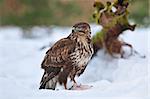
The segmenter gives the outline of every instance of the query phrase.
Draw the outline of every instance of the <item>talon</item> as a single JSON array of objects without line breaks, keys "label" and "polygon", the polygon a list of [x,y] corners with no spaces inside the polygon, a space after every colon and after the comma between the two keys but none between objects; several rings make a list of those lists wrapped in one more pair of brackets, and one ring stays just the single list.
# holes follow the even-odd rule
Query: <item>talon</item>
[{"label": "talon", "polygon": [[94,86],[82,85],[81,84],[79,85],[73,86],[69,89],[72,90],[86,90],[91,88],[92,87]]}]

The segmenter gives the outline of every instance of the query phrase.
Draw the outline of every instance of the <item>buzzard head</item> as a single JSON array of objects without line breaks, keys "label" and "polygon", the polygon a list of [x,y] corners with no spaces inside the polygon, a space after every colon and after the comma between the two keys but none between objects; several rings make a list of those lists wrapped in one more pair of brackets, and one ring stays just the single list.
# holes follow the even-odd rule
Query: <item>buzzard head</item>
[{"label": "buzzard head", "polygon": [[75,24],[72,28],[72,33],[77,32],[82,32],[87,34],[90,35],[91,33],[90,25],[88,23],[84,22],[82,22]]}]

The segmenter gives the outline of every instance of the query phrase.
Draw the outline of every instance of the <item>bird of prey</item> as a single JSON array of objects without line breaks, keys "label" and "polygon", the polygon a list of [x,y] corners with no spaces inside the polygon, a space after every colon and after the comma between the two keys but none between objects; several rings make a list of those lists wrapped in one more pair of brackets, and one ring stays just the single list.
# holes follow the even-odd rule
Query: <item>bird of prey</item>
[{"label": "bird of prey", "polygon": [[63,84],[65,89],[67,89],[67,79],[70,78],[74,83],[74,85],[78,85],[77,84],[74,78],[76,77],[74,76],[80,76],[84,71],[87,65],[93,54],[93,46],[91,40],[91,31],[90,26],[88,23],[84,22],[79,22],[72,27],[72,31],[70,35],[68,37],[64,38],[63,38],[58,41],[47,51],[43,61],[41,65],[41,68],[44,69],[44,73],[40,83],[40,88],[38,89],[50,89],[55,90],[57,82],[58,83]]}]

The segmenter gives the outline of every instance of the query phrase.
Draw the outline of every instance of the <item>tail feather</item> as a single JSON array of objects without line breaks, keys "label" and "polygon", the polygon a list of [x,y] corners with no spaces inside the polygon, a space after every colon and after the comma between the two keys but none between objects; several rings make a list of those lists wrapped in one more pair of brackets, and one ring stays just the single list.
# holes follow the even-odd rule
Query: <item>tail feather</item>
[{"label": "tail feather", "polygon": [[53,89],[54,90],[56,86],[58,79],[58,75],[61,69],[59,66],[59,68],[57,67],[50,67],[46,68],[41,81],[40,84],[41,84],[39,88],[40,89]]},{"label": "tail feather", "polygon": [[47,82],[45,87],[46,89],[50,89],[55,90],[58,79],[58,77],[56,76]]},{"label": "tail feather", "polygon": [[57,81],[58,77],[53,73],[47,74],[49,73],[44,72],[44,74],[40,83],[40,85],[39,89],[50,89],[55,90],[56,85],[58,80]]}]

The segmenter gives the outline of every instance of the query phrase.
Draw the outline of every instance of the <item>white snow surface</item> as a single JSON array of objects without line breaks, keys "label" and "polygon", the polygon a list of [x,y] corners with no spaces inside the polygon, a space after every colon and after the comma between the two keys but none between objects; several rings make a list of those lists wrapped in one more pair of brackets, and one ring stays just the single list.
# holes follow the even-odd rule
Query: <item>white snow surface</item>
[{"label": "white snow surface", "polygon": [[[43,74],[43,70],[39,67],[42,61],[48,48],[43,50],[39,50],[42,46],[46,44],[53,43],[60,39],[60,38],[68,36],[71,31],[71,27],[54,27],[48,35],[46,35],[46,31],[38,27],[34,28],[34,36],[36,31],[38,36],[42,36],[41,38],[28,39],[22,37],[23,31],[21,28],[15,27],[0,27],[0,99],[44,99],[76,99],[120,99],[150,99],[150,85],[149,87],[150,76],[148,75],[150,72],[150,60],[149,62],[150,54],[150,42],[150,28],[136,28],[135,32],[127,31],[122,35],[121,34],[121,39],[133,45],[136,50],[142,54],[146,55],[145,60],[135,55],[127,59],[114,59],[104,53],[104,51],[99,51],[97,56],[92,59],[88,65],[84,73],[80,77],[76,77],[77,82],[80,83],[93,86],[91,89],[79,91],[75,90],[69,90],[59,89],[60,86],[56,86],[58,90],[52,91],[54,90],[39,90],[39,83]],[[92,29],[92,36],[98,31],[100,27],[96,25],[91,25]],[[45,33],[42,35],[42,31]]]}]

